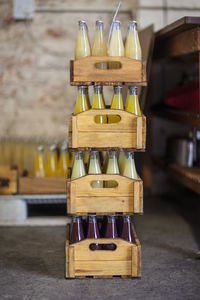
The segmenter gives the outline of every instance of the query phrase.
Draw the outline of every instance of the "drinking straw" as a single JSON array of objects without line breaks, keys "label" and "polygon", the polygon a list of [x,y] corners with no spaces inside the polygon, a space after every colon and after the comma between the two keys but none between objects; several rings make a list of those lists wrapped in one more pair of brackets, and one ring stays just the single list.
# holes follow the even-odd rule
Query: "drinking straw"
[{"label": "drinking straw", "polygon": [[108,48],[109,46],[109,44],[110,40],[113,27],[113,24],[116,19],[118,13],[121,5],[121,1],[119,1],[119,2],[116,9],[115,13],[113,17],[110,29],[109,34],[107,45]]}]

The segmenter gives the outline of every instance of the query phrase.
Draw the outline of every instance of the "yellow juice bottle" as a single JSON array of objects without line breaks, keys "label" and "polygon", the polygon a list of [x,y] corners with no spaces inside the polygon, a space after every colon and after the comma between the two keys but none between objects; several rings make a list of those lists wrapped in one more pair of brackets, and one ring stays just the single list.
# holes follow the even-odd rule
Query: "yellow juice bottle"
[{"label": "yellow juice bottle", "polygon": [[38,146],[37,149],[37,151],[34,162],[34,173],[35,177],[45,177],[45,168],[44,151],[44,147],[42,146]]},{"label": "yellow juice bottle", "polygon": [[83,160],[83,153],[80,151],[76,151],[78,152],[75,152],[74,156],[74,160],[72,169],[72,173],[71,178],[72,180],[78,178],[82,177],[82,176],[86,175],[85,166]]},{"label": "yellow juice bottle", "polygon": [[88,96],[88,87],[86,86],[78,86],[78,93],[75,106],[74,113],[75,115],[81,112],[89,110],[88,99],[89,99]]},{"label": "yellow juice bottle", "polygon": [[[99,20],[97,20],[96,23],[96,29],[93,43],[92,50],[92,56],[107,56],[107,47],[105,38],[103,30],[103,21]],[[107,63],[105,62],[103,62],[98,64],[98,68],[103,69],[107,69]]]},{"label": "yellow juice bottle", "polygon": [[78,34],[75,47],[75,60],[85,57],[90,56],[91,54],[91,49],[88,34],[88,30],[86,22],[82,20],[80,20],[79,23],[79,27]]},{"label": "yellow juice bottle", "polygon": [[130,87],[132,86],[128,87],[128,92],[126,102],[125,110],[136,115],[141,116],[141,112],[140,108],[139,101],[137,93],[137,87]]},{"label": "yellow juice bottle", "polygon": [[[112,100],[111,107],[109,108],[113,109],[117,109],[124,110],[124,108],[122,96],[122,86],[114,86],[114,92]],[[116,115],[113,115],[108,116],[108,123],[116,123],[120,121],[120,117],[118,115],[117,117],[117,112]]]},{"label": "yellow juice bottle", "polygon": [[[106,174],[119,174],[119,169],[117,159],[117,155],[116,151],[109,151],[108,154],[108,161],[107,165]],[[105,187],[109,188],[114,187],[118,186],[117,185],[116,181],[112,181],[110,180],[105,183]]]},{"label": "yellow juice bottle", "polygon": [[128,178],[136,179],[137,181],[138,177],[136,170],[134,158],[134,152],[130,151],[127,152],[127,153],[125,162],[123,171],[122,175],[125,176],[130,177]]},{"label": "yellow juice bottle", "polygon": [[120,149],[118,160],[118,163],[120,174],[124,173],[123,172],[123,171],[126,159],[126,151],[124,149]]},{"label": "yellow juice bottle", "polygon": [[[88,174],[99,174],[103,173],[101,171],[100,163],[99,152],[97,151],[91,151],[90,155],[90,159],[89,164]],[[103,188],[103,181],[96,180],[98,181],[93,181],[91,185],[93,186],[91,187],[98,188]]]},{"label": "yellow juice bottle", "polygon": [[69,168],[72,168],[74,161],[74,152],[70,150],[69,152],[68,150],[69,156]]},{"label": "yellow juice bottle", "polygon": [[68,144],[64,143],[61,148],[60,156],[58,162],[58,176],[67,176],[69,164],[69,157],[67,149],[67,145]]},{"label": "yellow juice bottle", "polygon": [[57,156],[56,145],[52,145],[49,147],[49,151],[47,155],[47,162],[45,172],[47,177],[54,177],[58,175],[58,160]]},{"label": "yellow juice bottle", "polygon": [[[103,87],[101,86],[94,86],[94,92],[92,104],[92,108],[95,109],[103,109],[107,108],[105,106],[103,94]],[[105,115],[99,116],[101,115],[97,115],[95,118],[95,122],[98,123],[107,123],[107,116]]]},{"label": "yellow juice bottle", "polygon": [[129,24],[128,28],[128,32],[125,45],[125,55],[126,57],[138,60],[142,60],[142,56],[140,43],[137,30],[137,22],[135,21],[130,21]]},{"label": "yellow juice bottle", "polygon": [[[116,20],[117,21],[114,21],[109,45],[108,50],[108,56],[124,56],[124,46],[122,38],[121,29],[121,22]],[[120,67],[120,63],[110,62],[109,64],[109,68],[112,69],[117,69]]]}]

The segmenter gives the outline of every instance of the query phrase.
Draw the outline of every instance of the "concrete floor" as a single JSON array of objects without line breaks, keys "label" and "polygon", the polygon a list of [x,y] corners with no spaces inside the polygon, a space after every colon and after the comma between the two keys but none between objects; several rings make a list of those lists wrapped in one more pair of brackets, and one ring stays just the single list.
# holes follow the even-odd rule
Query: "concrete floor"
[{"label": "concrete floor", "polygon": [[68,280],[64,279],[64,249],[65,227],[0,227],[0,299],[26,300],[31,299],[39,300],[80,299],[123,299],[144,299],[191,300],[200,299],[200,261],[197,254],[200,244],[200,203],[199,199],[194,200],[189,197],[184,201],[169,197],[147,198],[145,202],[145,215],[135,217],[136,230],[142,245],[142,279],[136,279],[76,279]]}]

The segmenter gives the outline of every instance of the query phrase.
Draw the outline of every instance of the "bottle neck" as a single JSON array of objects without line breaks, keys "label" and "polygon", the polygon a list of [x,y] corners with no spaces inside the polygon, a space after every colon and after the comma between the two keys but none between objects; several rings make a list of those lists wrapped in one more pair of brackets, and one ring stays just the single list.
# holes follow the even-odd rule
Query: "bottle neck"
[{"label": "bottle neck", "polygon": [[137,31],[137,22],[135,21],[130,21],[128,27],[128,31],[132,31],[133,30]]},{"label": "bottle neck", "polygon": [[83,153],[81,152],[75,152],[75,158],[73,159],[78,160],[83,160]]},{"label": "bottle neck", "polygon": [[122,87],[120,86],[115,86],[114,89],[114,94],[121,95],[122,95]]},{"label": "bottle neck", "polygon": [[126,215],[125,217],[124,215],[124,219],[123,222],[126,223],[131,223],[131,219],[130,215]]},{"label": "bottle neck", "polygon": [[96,23],[96,31],[103,31],[103,26],[104,28],[103,23],[103,22],[99,20],[97,20]]},{"label": "bottle neck", "polygon": [[119,21],[114,21],[113,24],[113,30],[120,30],[121,28],[121,22]]},{"label": "bottle neck", "polygon": [[104,89],[100,86],[94,86],[94,94],[98,94],[98,95],[102,94],[103,90]]},{"label": "bottle neck", "polygon": [[137,95],[137,87],[129,87],[128,90],[128,95]]},{"label": "bottle neck", "polygon": [[88,93],[88,87],[78,86],[78,94],[87,95]]},{"label": "bottle neck", "polygon": [[79,29],[80,31],[84,31],[88,32],[88,28],[86,22],[84,21],[79,21]]}]

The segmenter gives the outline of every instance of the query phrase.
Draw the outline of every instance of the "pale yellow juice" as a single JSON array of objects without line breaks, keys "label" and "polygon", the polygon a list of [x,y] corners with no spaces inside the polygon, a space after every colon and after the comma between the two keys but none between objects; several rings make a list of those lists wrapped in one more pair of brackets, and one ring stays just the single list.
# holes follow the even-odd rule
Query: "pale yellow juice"
[{"label": "pale yellow juice", "polygon": [[[107,108],[105,106],[103,95],[103,88],[100,86],[94,86],[94,92],[92,104],[92,108],[97,109],[103,109]],[[107,123],[107,116],[105,115],[97,115],[95,118],[95,122],[98,123]]]},{"label": "pale yellow juice", "polygon": [[89,40],[88,33],[87,25],[85,21],[79,21],[79,27],[78,34],[76,42],[75,51],[75,60],[85,57],[90,56],[91,54],[91,49]]},{"label": "pale yellow juice", "polygon": [[119,153],[118,162],[118,163],[120,174],[124,173],[123,172],[126,159],[126,154],[125,150],[121,149]]},{"label": "pale yellow juice", "polygon": [[[124,56],[124,46],[122,38],[121,29],[120,27],[121,25],[120,21],[115,21],[113,25],[113,28],[109,45],[108,52],[108,56]],[[109,64],[109,68],[112,69],[117,69],[120,67],[120,63],[110,62]]]},{"label": "pale yellow juice", "polygon": [[58,163],[58,176],[67,176],[68,172],[69,164],[69,154],[67,150],[67,144],[63,144],[61,148],[61,151]]},{"label": "pale yellow juice", "polygon": [[134,152],[127,152],[127,157],[125,161],[124,167],[122,175],[137,180],[138,178],[138,176],[136,170],[134,158]]},{"label": "pale yellow juice", "polygon": [[128,34],[126,39],[125,48],[125,55],[126,57],[138,60],[142,60],[142,56],[140,43],[137,30],[137,22],[135,21],[130,21],[129,24],[128,30]]},{"label": "pale yellow juice", "polygon": [[44,150],[43,146],[39,146],[37,150],[36,157],[35,155],[34,168],[34,173],[35,177],[45,177],[45,165],[44,154]]},{"label": "pale yellow juice", "polygon": [[45,170],[45,173],[47,177],[54,177],[58,175],[58,160],[57,156],[56,147],[57,146],[54,145],[50,146],[49,151],[47,155],[47,162]]},{"label": "pale yellow juice", "polygon": [[128,90],[127,98],[126,103],[125,110],[136,115],[141,116],[141,112],[140,108],[139,101],[137,93],[137,87],[129,87]]},{"label": "pale yellow juice", "polygon": [[[124,110],[124,108],[122,96],[122,86],[115,86],[114,88],[114,92],[110,109],[117,109]],[[108,117],[108,123],[118,123],[120,121],[120,117],[118,115],[117,117],[117,113],[116,111],[116,115],[110,115]]]},{"label": "pale yellow juice", "polygon": [[85,86],[78,86],[78,93],[75,106],[74,113],[75,115],[81,112],[89,110],[90,106],[89,108],[88,102],[89,100],[88,93],[88,88]]},{"label": "pale yellow juice", "polygon": [[[99,20],[97,20],[96,23],[96,29],[93,43],[92,50],[92,56],[107,56],[107,46],[103,30],[103,21]],[[107,63],[105,62],[101,62],[103,63],[99,63],[98,68],[103,69],[107,69]]]},{"label": "pale yellow juice", "polygon": [[[88,174],[99,174],[103,173],[101,171],[100,162],[99,153],[96,151],[91,151],[90,157],[89,166]],[[103,188],[103,181],[102,181],[96,180],[98,181],[93,181],[92,183],[92,187],[95,188]]]},{"label": "pale yellow juice", "polygon": [[78,151],[79,152],[75,152],[74,159],[74,163],[73,163],[71,179],[73,180],[74,179],[79,178],[85,175],[86,175],[85,166],[83,160],[83,156],[82,152]]},{"label": "pale yellow juice", "polygon": [[[109,151],[108,157],[109,156],[107,165],[106,174],[119,174],[119,169],[117,160],[117,156],[116,151]],[[117,186],[117,185],[116,181],[112,181],[110,180],[106,182],[105,187],[108,188],[112,188]]]}]

